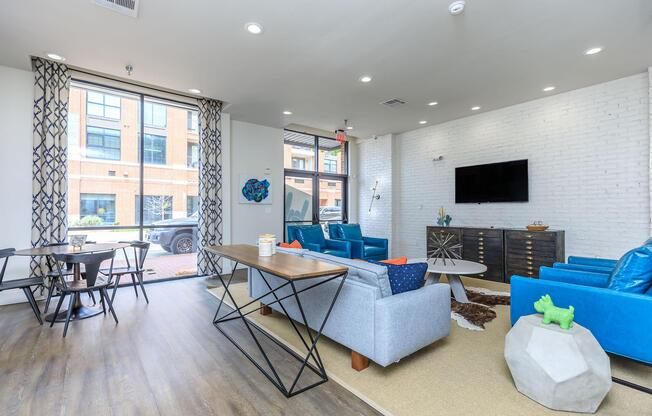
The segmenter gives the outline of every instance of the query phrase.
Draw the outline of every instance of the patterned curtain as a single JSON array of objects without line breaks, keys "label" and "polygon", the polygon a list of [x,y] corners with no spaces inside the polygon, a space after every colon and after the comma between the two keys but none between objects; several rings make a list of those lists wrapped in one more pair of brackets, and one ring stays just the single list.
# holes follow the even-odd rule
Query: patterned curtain
[{"label": "patterned curtain", "polygon": [[[32,246],[36,247],[55,242],[65,241],[67,232],[67,134],[68,102],[71,76],[67,66],[40,58],[32,58],[32,66],[35,78],[34,87],[33,128],[32,220],[31,241]],[[30,268],[33,276],[44,276],[47,270],[44,258],[32,258]]]},{"label": "patterned curtain", "polygon": [[221,117],[222,103],[216,100],[198,99],[200,132],[199,143],[200,152],[199,161],[199,194],[198,227],[198,275],[213,274],[208,265],[208,261],[202,249],[207,246],[222,244],[222,156],[221,133]]}]

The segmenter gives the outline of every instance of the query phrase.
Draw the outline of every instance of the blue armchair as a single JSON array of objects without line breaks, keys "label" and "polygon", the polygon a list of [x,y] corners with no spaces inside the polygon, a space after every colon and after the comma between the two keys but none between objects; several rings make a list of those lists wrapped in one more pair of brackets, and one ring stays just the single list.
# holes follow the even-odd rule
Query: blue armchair
[{"label": "blue armchair", "polygon": [[532,304],[545,294],[549,294],[558,306],[563,307],[573,305],[575,309],[575,321],[590,330],[604,349],[608,352],[652,365],[652,312],[652,292],[645,294],[637,294],[607,289],[611,270],[614,263],[600,259],[570,258],[568,264],[557,263],[553,268],[541,267],[538,280],[517,276],[511,277],[511,320],[513,325],[522,316],[536,313]]},{"label": "blue armchair", "polygon": [[291,242],[297,239],[303,248],[313,251],[345,258],[351,258],[352,254],[351,243],[344,241],[329,239],[325,239],[322,229],[320,225],[287,225],[288,242]]},{"label": "blue armchair", "polygon": [[347,241],[351,243],[352,253],[352,257],[359,259],[380,261],[388,259],[388,240],[383,238],[363,237],[359,224],[329,224],[329,234],[332,239]]}]

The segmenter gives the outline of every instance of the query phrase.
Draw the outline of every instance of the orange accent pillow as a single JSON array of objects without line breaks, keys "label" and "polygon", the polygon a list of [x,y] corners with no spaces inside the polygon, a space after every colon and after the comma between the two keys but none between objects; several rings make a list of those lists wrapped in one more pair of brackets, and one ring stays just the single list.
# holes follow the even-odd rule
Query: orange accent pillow
[{"label": "orange accent pillow", "polygon": [[283,242],[279,244],[279,247],[285,248],[302,249],[302,247],[298,240],[295,240],[291,243],[287,243]]},{"label": "orange accent pillow", "polygon": [[403,265],[407,264],[407,258],[408,257],[404,256],[403,257],[391,259],[389,259],[381,261],[383,263],[395,265]]}]

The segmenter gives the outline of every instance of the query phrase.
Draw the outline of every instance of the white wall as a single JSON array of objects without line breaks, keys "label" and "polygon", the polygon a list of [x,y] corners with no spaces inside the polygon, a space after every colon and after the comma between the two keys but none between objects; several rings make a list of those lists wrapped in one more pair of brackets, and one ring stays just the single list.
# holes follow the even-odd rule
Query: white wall
[{"label": "white wall", "polygon": [[[2,223],[0,234],[0,248],[13,247],[17,249],[30,247],[31,221],[32,112],[33,98],[33,76],[31,72],[13,69],[0,66],[0,194],[0,216]],[[29,258],[12,257],[9,262],[5,278],[29,277]],[[0,293],[0,304],[25,300],[22,291],[9,291]]]},{"label": "white wall", "polygon": [[[351,197],[357,201],[358,213],[351,222],[359,222],[365,236],[388,238],[390,242],[390,253],[392,249],[392,220],[393,214],[392,205],[393,188],[392,149],[393,135],[385,135],[366,140],[359,140],[349,145],[354,157],[351,164],[351,181],[355,183],[356,191]],[[373,193],[372,189],[375,185],[378,180],[377,191],[381,198],[371,203]]]},{"label": "white wall", "polygon": [[[645,73],[445,123],[400,134],[393,139],[393,155],[387,156],[388,144],[361,144],[371,150],[360,154],[360,180],[370,181],[385,174],[393,163],[395,173],[392,177],[395,204],[386,210],[394,211],[393,220],[395,245],[393,253],[419,257],[425,255],[425,226],[435,224],[438,206],[444,206],[453,218],[453,225],[512,227],[522,227],[535,220],[541,220],[556,228],[566,230],[566,254],[617,257],[649,236],[650,224],[650,75]],[[504,161],[528,158],[530,175],[530,203],[454,204],[454,167]],[[360,205],[359,221],[375,231],[374,218]],[[431,161],[438,154],[445,158],[438,162]],[[381,145],[382,150],[372,150]]]},{"label": "white wall", "polygon": [[[260,233],[274,233],[280,241],[283,237],[284,170],[283,165],[283,130],[232,120],[230,141],[231,153],[230,157],[231,169],[231,240],[231,244],[255,244]],[[272,205],[241,204],[239,200],[240,186],[238,186],[241,174],[261,176],[267,173],[271,173],[271,183]]]}]

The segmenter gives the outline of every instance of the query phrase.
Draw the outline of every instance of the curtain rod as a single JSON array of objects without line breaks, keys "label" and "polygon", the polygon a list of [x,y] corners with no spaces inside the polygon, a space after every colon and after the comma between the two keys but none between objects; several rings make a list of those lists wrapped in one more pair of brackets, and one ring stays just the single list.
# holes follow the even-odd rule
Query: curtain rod
[{"label": "curtain rod", "polygon": [[[207,97],[189,95],[182,93],[166,90],[152,86],[140,84],[135,82],[129,81],[119,78],[96,73],[77,68],[75,67],[69,66],[69,68],[76,72],[83,74],[101,78],[130,85],[135,87],[144,88],[163,93],[175,95],[189,99],[196,100]],[[216,100],[222,102],[223,106],[225,104],[222,100]]]}]

